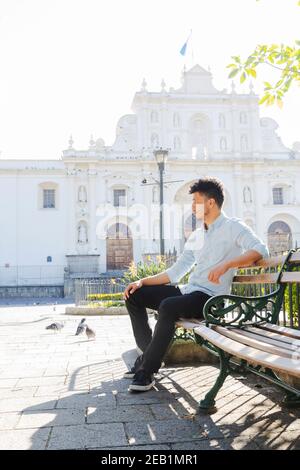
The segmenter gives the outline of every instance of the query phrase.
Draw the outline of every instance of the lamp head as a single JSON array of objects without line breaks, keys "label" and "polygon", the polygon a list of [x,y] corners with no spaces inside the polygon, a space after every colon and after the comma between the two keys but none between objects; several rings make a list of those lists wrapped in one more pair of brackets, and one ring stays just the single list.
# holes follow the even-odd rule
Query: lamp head
[{"label": "lamp head", "polygon": [[163,167],[161,168],[164,169],[164,166],[167,160],[168,154],[169,153],[168,150],[160,148],[154,151],[154,155],[156,160],[159,167]]}]

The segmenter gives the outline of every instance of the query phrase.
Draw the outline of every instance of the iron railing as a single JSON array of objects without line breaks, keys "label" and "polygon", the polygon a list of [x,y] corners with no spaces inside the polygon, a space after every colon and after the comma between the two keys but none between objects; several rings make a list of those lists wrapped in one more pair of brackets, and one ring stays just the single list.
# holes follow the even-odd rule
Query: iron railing
[{"label": "iron railing", "polygon": [[75,279],[75,304],[79,306],[82,305],[86,305],[92,303],[92,302],[89,298],[90,295],[97,294],[109,294],[120,293],[124,291],[127,285],[127,284],[123,278],[108,278],[104,279]]}]

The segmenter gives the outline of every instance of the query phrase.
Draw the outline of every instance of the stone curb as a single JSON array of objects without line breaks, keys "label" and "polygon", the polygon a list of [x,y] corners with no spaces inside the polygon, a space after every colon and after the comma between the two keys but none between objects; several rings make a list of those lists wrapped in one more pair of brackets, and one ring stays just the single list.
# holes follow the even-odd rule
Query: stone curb
[{"label": "stone curb", "polygon": [[99,316],[99,315],[104,316],[127,315],[128,315],[128,313],[126,307],[93,307],[95,308],[87,307],[66,307],[65,312],[65,314],[70,315],[81,315],[86,316],[90,315]]}]

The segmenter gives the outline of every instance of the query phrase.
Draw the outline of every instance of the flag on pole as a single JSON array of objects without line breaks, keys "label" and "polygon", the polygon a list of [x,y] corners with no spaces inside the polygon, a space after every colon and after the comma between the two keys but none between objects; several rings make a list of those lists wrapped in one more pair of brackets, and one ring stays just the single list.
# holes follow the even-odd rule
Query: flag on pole
[{"label": "flag on pole", "polygon": [[183,45],[181,49],[180,50],[180,54],[183,56],[185,56],[188,43],[189,40],[191,36],[192,32],[192,30],[191,30],[189,35],[186,41]]}]

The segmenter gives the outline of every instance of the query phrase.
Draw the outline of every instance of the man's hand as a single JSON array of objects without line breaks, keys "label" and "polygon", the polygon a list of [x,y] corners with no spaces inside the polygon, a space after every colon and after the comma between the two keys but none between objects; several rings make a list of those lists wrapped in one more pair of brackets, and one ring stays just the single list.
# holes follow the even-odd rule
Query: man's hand
[{"label": "man's hand", "polygon": [[210,271],[208,276],[208,280],[211,282],[218,284],[220,284],[219,278],[224,274],[226,273],[229,268],[228,264],[225,262],[219,264]]},{"label": "man's hand", "polygon": [[142,280],[138,280],[138,281],[133,282],[129,284],[125,290],[123,295],[125,300],[129,298],[129,295],[134,293],[135,291],[141,287],[142,287],[143,283]]}]

